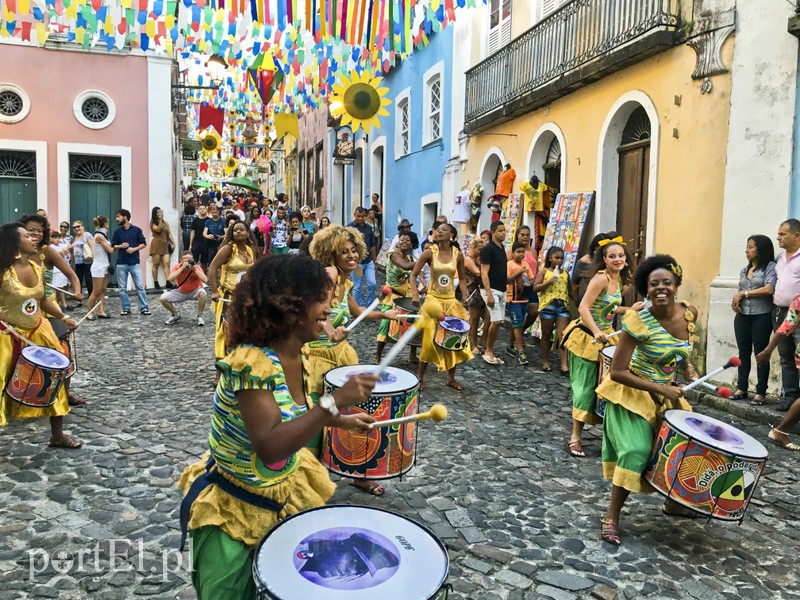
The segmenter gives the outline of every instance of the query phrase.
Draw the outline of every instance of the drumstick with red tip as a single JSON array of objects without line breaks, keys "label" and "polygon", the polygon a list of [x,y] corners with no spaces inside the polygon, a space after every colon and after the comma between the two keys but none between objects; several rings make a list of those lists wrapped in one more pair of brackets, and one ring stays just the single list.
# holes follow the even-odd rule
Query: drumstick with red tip
[{"label": "drumstick with red tip", "polygon": [[387,427],[400,424],[425,420],[431,420],[435,422],[441,422],[447,418],[447,410],[445,406],[441,404],[434,404],[428,411],[414,415],[382,421],[378,421],[374,422],[369,425],[370,429]]},{"label": "drumstick with red tip", "polygon": [[732,392],[730,388],[724,386],[718,387],[715,386],[704,381],[701,386],[715,393],[723,398],[731,398]]},{"label": "drumstick with red tip", "polygon": [[[369,304],[359,316],[346,326],[346,331],[351,331],[360,323],[378,306],[381,301],[381,298],[375,298],[371,304]],[[388,297],[392,293],[392,289],[387,285],[381,289],[382,297]]]},{"label": "drumstick with red tip", "polygon": [[377,367],[373,370],[373,374],[378,376],[385,370],[410,342],[422,329],[427,321],[432,318],[442,321],[446,318],[439,301],[428,299],[421,309],[420,313],[423,318],[418,319],[412,323],[412,325],[399,339]]},{"label": "drumstick with red tip", "polygon": [[10,325],[4,321],[0,320],[0,330],[6,330],[20,341],[28,345],[32,346],[36,346],[31,340],[24,336],[20,334]]},{"label": "drumstick with red tip", "polygon": [[737,357],[731,357],[726,364],[708,373],[704,376],[688,384],[682,388],[684,392],[692,389],[702,384],[709,379],[717,375],[727,369],[733,367],[737,367],[741,365],[741,360]]}]

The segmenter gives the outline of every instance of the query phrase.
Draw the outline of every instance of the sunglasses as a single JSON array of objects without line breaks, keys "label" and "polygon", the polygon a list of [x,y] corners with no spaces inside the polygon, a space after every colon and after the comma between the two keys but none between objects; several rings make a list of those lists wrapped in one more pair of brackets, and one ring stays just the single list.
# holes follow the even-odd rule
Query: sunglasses
[{"label": "sunglasses", "polygon": [[73,225],[73,229],[77,229],[82,228],[82,225]]}]

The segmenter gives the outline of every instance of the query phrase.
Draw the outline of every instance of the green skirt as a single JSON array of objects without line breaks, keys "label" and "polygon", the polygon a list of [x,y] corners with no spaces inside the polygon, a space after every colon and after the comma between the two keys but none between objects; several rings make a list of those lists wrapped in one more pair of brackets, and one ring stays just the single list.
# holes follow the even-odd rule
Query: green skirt
[{"label": "green skirt", "polygon": [[617,404],[608,401],[605,406],[604,427],[602,445],[602,462],[604,478],[611,481],[615,485],[632,492],[647,493],[654,491],[652,487],[642,476],[648,463],[654,443],[655,432],[648,422],[642,417]]},{"label": "green skirt", "polygon": [[253,577],[253,569],[254,550],[243,543],[233,539],[217,527],[207,526],[191,531],[192,549],[192,581],[199,600],[232,600],[255,599],[257,592]]},{"label": "green skirt", "polygon": [[595,392],[598,378],[598,363],[581,358],[570,351],[568,357],[573,408],[572,415],[574,420],[590,424],[597,424],[602,422],[601,418],[594,413],[597,400]]}]

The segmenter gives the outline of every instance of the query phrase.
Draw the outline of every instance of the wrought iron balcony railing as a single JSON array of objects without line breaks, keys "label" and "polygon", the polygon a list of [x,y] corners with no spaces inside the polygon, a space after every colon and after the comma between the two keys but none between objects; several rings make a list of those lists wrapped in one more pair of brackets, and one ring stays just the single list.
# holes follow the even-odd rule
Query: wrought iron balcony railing
[{"label": "wrought iron balcony railing", "polygon": [[655,30],[676,30],[679,23],[678,6],[679,0],[574,0],[547,17],[503,48],[468,71],[466,79],[466,121],[471,121],[559,77]]}]

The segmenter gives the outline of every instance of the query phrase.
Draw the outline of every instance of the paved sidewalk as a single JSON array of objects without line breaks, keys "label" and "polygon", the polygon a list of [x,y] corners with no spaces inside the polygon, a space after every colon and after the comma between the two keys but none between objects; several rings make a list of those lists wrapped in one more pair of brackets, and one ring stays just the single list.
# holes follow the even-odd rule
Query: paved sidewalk
[{"label": "paved sidewalk", "polygon": [[[716,600],[746,598],[800,598],[796,559],[800,546],[797,454],[769,444],[770,461],[742,526],[715,521],[669,520],[661,515],[659,495],[631,497],[622,516],[623,545],[617,549],[599,541],[599,522],[609,498],[609,485],[602,481],[599,457],[601,431],[594,427],[587,432],[587,459],[574,459],[565,451],[571,421],[568,378],[541,371],[537,346],[528,347],[531,365],[493,367],[477,359],[458,370],[467,388],[462,394],[444,385],[445,375],[429,369],[421,409],[440,401],[448,406],[449,420],[437,425],[425,423],[418,428],[418,463],[403,481],[389,481],[383,498],[370,497],[341,481],[333,501],[392,509],[430,527],[450,547],[452,600],[692,598]],[[172,327],[163,325],[168,313],[153,301],[153,316],[118,317],[118,299],[110,299],[111,320],[88,323],[78,332],[79,371],[73,388],[90,402],[66,417],[66,430],[85,442],[78,451],[47,449],[47,421],[15,422],[0,431],[0,599],[23,598],[192,598],[187,553],[179,555],[177,511],[180,495],[175,484],[183,468],[206,449],[212,391],[213,326],[196,327],[188,317]],[[766,443],[767,427],[701,404],[697,411],[728,421]],[[363,362],[371,361],[377,325],[369,322],[353,336]],[[403,358],[396,366],[415,371]]]}]

